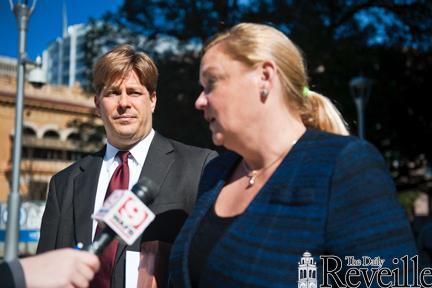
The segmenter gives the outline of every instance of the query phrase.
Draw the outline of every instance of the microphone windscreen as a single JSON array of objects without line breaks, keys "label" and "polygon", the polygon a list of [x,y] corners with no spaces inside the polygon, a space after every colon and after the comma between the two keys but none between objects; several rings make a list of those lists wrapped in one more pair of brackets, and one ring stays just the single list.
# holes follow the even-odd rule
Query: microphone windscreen
[{"label": "microphone windscreen", "polygon": [[143,177],[132,187],[131,191],[146,205],[150,205],[154,200],[156,194],[157,188],[156,184],[151,179],[144,177]]}]

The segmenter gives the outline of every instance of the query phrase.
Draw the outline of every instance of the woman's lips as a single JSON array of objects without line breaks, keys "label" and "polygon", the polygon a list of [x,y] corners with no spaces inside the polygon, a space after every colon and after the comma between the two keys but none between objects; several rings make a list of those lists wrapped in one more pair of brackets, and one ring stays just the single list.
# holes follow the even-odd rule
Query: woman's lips
[{"label": "woman's lips", "polygon": [[216,120],[215,119],[214,117],[210,117],[206,116],[204,117],[207,122],[210,123]]}]

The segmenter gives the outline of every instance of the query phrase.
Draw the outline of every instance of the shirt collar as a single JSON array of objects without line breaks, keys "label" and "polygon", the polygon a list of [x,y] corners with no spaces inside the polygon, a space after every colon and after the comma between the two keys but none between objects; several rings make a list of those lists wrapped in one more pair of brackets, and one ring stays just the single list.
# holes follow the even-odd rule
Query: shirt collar
[{"label": "shirt collar", "polygon": [[[132,157],[131,158],[141,167],[144,163],[148,150],[153,139],[155,134],[155,132],[152,128],[148,135],[131,148],[129,151]],[[106,153],[105,151],[104,159],[108,164],[108,168],[112,164],[119,149],[107,142]]]},{"label": "shirt collar", "polygon": [[151,143],[154,137],[155,133],[155,132],[152,128],[150,132],[150,133],[133,147],[129,150],[133,159],[136,161],[139,166],[143,166],[145,160]]}]

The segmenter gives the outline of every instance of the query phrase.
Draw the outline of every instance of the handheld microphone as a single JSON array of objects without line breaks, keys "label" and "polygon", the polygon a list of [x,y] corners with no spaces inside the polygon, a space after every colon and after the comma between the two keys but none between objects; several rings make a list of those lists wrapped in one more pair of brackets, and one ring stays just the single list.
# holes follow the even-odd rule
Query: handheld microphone
[{"label": "handheld microphone", "polygon": [[103,251],[116,236],[128,245],[132,245],[145,229],[155,218],[154,214],[147,206],[153,202],[156,189],[155,184],[149,178],[143,178],[134,185],[131,190],[115,190],[105,201],[102,208],[91,217],[99,222],[104,227],[100,233],[96,235],[93,243],[83,248],[83,250],[91,252],[99,256]]}]

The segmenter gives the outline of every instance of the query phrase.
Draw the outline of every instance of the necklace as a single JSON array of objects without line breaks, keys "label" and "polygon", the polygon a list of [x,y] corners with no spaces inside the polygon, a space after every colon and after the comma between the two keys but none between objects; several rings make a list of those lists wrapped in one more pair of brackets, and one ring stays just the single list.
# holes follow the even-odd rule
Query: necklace
[{"label": "necklace", "polygon": [[[285,151],[282,153],[274,160],[268,165],[263,168],[259,170],[256,170],[250,169],[244,160],[243,158],[242,162],[242,166],[247,175],[246,175],[249,179],[248,183],[249,183],[248,187],[249,187],[253,186],[256,182],[257,177],[263,173],[261,172],[263,172],[272,166],[279,160],[284,157],[287,153],[287,151]],[[294,140],[290,146],[290,148],[298,141],[296,140]]]}]

